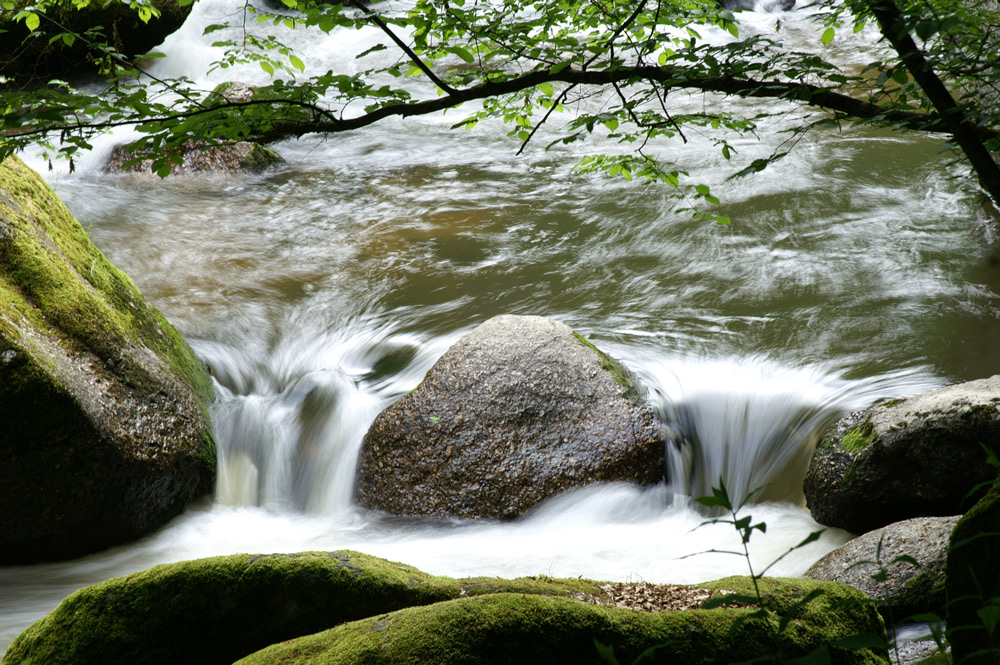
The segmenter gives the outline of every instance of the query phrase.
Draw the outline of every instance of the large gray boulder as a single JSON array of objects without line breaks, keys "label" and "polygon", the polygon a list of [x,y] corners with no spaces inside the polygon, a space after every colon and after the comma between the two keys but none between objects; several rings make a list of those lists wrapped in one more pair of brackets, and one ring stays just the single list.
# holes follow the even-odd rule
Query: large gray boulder
[{"label": "large gray boulder", "polygon": [[147,535],[180,513],[196,497],[209,493],[214,485],[215,447],[206,410],[214,395],[210,376],[179,333],[144,299],[128,277],[115,268],[90,241],[86,233],[43,180],[13,155],[0,164],[0,511],[0,566],[73,558]]},{"label": "large gray boulder", "polygon": [[645,399],[645,391],[629,372],[562,323],[538,316],[498,316],[480,325],[447,350],[416,389],[378,415],[363,442],[357,482],[357,499],[362,505],[397,514],[513,519],[544,499],[562,491],[601,481],[628,481],[639,484],[654,484],[664,479],[664,442],[660,424]]},{"label": "large gray boulder", "polygon": [[822,524],[861,533],[912,517],[961,514],[975,503],[975,498],[967,496],[975,487],[994,478],[997,471],[987,464],[987,455],[982,446],[1000,450],[1000,375],[990,378],[954,385],[905,399],[890,400],[853,414],[842,420],[821,439],[812,458],[803,485],[808,507],[814,518]]},{"label": "large gray boulder", "polygon": [[[805,572],[804,578],[841,582],[862,590],[870,597],[876,600],[887,622],[897,623],[917,614],[933,612],[944,618],[946,601],[945,584],[945,570],[950,536],[960,516],[916,518],[895,523],[867,533],[828,553]],[[907,559],[912,557],[916,565]]]}]

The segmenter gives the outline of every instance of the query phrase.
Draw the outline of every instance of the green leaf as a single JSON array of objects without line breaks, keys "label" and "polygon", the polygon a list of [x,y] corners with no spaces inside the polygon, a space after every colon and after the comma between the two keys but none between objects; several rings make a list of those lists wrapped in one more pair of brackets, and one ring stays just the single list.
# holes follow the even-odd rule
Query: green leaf
[{"label": "green leaf", "polygon": [[821,42],[823,45],[827,45],[831,43],[835,36],[835,29],[832,27],[828,27],[823,33],[821,37]]},{"label": "green leaf", "polygon": [[892,77],[893,80],[902,85],[904,85],[909,82],[909,78],[907,72],[902,69],[898,69],[893,72]]},{"label": "green leaf", "polygon": [[28,12],[25,17],[25,24],[29,31],[34,31],[38,29],[40,22],[39,16],[32,12]]},{"label": "green leaf", "polygon": [[570,65],[572,61],[568,60],[564,60],[553,65],[549,70],[550,74],[557,74]]},{"label": "green leaf", "polygon": [[294,54],[289,54],[289,61],[291,65],[300,71],[304,71],[305,66],[302,60]]},{"label": "green leaf", "polygon": [[552,97],[554,94],[554,88],[551,84],[547,83],[543,83],[538,86],[538,88],[542,94],[548,97]]},{"label": "green leaf", "polygon": [[613,646],[605,645],[594,638],[594,644],[602,661],[608,665],[618,665],[618,662],[614,654]]},{"label": "green leaf", "polygon": [[703,184],[699,184],[694,187],[700,196],[707,196],[710,194],[710,190],[709,186]]},{"label": "green leaf", "polygon": [[262,70],[269,74],[273,76],[274,72],[274,68],[271,64],[266,61],[261,60],[259,64]]},{"label": "green leaf", "polygon": [[473,63],[475,60],[474,56],[466,49],[460,46],[455,46],[450,49],[452,53],[453,53],[467,63]]}]

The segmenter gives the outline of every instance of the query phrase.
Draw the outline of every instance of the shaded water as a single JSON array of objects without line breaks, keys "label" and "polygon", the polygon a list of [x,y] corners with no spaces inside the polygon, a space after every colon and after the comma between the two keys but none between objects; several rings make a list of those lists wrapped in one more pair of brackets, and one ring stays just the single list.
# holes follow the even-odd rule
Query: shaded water
[{"label": "shaded water", "polygon": [[[498,128],[453,133],[451,115],[384,124],[349,135],[279,144],[287,166],[255,178],[154,178],[101,175],[98,163],[110,140],[73,175],[50,174],[50,181],[103,250],[182,331],[212,367],[220,397],[212,410],[221,453],[217,495],[139,543],[67,563],[0,569],[0,650],[23,628],[79,586],[164,562],[225,553],[350,548],[407,562],[439,575],[552,575],[693,582],[745,571],[739,558],[691,553],[732,547],[735,535],[722,527],[703,527],[689,497],[705,493],[720,475],[737,494],[766,484],[765,500],[751,509],[769,528],[751,543],[756,564],[767,563],[817,527],[801,504],[801,475],[816,435],[836,417],[877,400],[999,372],[1000,270],[992,222],[933,139],[857,130],[810,133],[791,155],[757,177],[730,182],[708,138],[661,148],[675,151],[696,181],[712,183],[734,225],[726,228],[672,213],[675,203],[659,188],[570,174],[576,147],[522,155]],[[673,485],[642,490],[620,484],[589,488],[552,500],[513,524],[434,522],[384,517],[351,505],[354,463],[364,430],[379,410],[416,386],[427,369],[462,333],[498,313],[544,314],[571,325],[638,373],[662,411],[682,415],[697,434],[698,447],[675,452]],[[206,61],[196,28],[227,9],[221,2],[200,2],[184,34],[171,38],[164,66],[198,77]],[[747,30],[767,30],[780,17],[787,40],[815,40],[803,13],[746,14]],[[832,531],[776,568],[775,574],[796,575],[848,535]],[[302,37],[307,63],[340,59],[348,45],[335,34],[329,41]],[[780,117],[761,129],[766,145],[738,145],[749,159],[783,141]],[[868,34],[837,46],[848,65],[877,48]]]}]

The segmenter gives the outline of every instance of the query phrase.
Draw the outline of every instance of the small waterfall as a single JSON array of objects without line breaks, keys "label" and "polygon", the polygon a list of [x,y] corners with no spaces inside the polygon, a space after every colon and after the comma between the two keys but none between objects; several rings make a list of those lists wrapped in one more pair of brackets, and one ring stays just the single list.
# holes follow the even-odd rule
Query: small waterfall
[{"label": "small waterfall", "polygon": [[217,499],[221,504],[233,506],[258,505],[281,511],[332,513],[350,506],[357,454],[367,425],[381,406],[382,399],[359,389],[355,381],[338,367],[305,370],[283,380],[275,376],[273,369],[251,362],[238,350],[219,343],[198,342],[198,351],[212,366],[219,398],[212,412],[219,451]]},{"label": "small waterfall", "polygon": [[674,438],[667,450],[668,477],[674,493],[695,497],[710,495],[722,478],[736,506],[752,494],[754,501],[781,501],[804,505],[802,482],[813,448],[822,432],[842,415],[882,398],[936,387],[924,374],[902,372],[861,381],[849,381],[818,367],[793,367],[756,356],[734,360],[674,360],[657,362],[643,372],[650,383]]}]

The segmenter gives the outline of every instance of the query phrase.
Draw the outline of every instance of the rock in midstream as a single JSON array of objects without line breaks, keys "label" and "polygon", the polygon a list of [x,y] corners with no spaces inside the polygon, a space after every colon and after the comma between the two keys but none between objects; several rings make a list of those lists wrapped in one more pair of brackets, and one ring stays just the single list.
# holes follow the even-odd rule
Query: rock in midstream
[{"label": "rock in midstream", "polygon": [[646,392],[631,373],[562,323],[543,317],[502,315],[490,319],[459,340],[434,365],[418,388],[383,411],[375,420],[363,442],[356,493],[360,504],[396,514],[510,519],[520,515],[551,495],[599,481],[627,481],[645,486],[664,481],[664,430],[646,399]]}]

